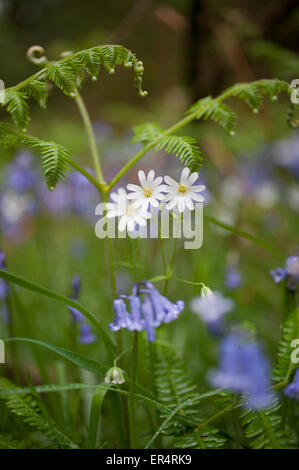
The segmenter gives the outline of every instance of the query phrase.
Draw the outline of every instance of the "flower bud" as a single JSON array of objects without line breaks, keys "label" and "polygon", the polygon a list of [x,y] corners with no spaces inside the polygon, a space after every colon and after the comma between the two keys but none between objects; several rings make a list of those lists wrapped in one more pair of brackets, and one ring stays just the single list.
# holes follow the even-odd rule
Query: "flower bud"
[{"label": "flower bud", "polygon": [[201,290],[201,295],[206,297],[210,297],[215,295],[214,294],[212,290],[208,287],[204,285],[203,286]]},{"label": "flower bud", "polygon": [[121,384],[125,382],[124,371],[118,367],[114,366],[115,367],[110,368],[106,374],[104,381],[108,384],[112,384],[114,385]]}]

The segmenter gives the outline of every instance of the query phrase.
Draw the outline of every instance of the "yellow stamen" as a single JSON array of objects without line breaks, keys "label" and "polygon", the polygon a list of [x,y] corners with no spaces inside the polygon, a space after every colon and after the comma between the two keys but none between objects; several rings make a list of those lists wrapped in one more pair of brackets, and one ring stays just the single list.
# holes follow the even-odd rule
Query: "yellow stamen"
[{"label": "yellow stamen", "polygon": [[180,184],[178,187],[177,191],[180,193],[186,193],[187,189],[186,187]]},{"label": "yellow stamen", "polygon": [[149,188],[143,188],[144,196],[148,198],[151,197],[152,193],[152,190]]}]

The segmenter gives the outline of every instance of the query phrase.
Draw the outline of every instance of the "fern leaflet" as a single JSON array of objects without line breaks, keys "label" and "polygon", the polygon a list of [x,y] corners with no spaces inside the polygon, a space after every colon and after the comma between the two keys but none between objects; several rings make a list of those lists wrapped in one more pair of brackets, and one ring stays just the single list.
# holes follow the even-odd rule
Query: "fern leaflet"
[{"label": "fern leaflet", "polygon": [[0,378],[0,397],[6,401],[6,404],[10,411],[18,416],[22,417],[25,423],[41,431],[51,440],[57,443],[58,446],[62,448],[77,448],[79,447],[60,430],[52,419],[43,415],[34,396],[28,395],[24,396],[20,395],[8,395],[4,392],[13,390],[15,387],[10,381],[4,378]]}]

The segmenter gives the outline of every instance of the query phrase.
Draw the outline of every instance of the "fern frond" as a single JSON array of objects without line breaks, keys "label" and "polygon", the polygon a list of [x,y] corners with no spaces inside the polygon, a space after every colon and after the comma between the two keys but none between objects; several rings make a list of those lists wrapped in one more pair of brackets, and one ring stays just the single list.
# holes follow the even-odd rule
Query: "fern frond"
[{"label": "fern frond", "polygon": [[22,441],[18,440],[11,436],[6,434],[0,434],[0,449],[25,449],[25,443]]},{"label": "fern frond", "polygon": [[223,95],[227,94],[230,96],[234,96],[241,99],[247,103],[254,113],[258,112],[262,105],[262,94],[257,82],[252,82],[250,83],[239,83],[234,85],[223,92]]},{"label": "fern frond", "polygon": [[11,89],[6,92],[5,99],[5,105],[7,106],[7,110],[10,114],[15,125],[22,130],[25,129],[30,119],[28,101],[27,103],[28,97],[26,93],[12,89]]},{"label": "fern frond", "polygon": [[263,95],[269,95],[271,101],[276,101],[279,95],[279,94],[284,92],[288,94],[292,93],[291,92],[291,88],[290,85],[286,82],[281,80],[275,79],[276,80],[267,79],[263,79],[265,80],[260,80],[256,82],[260,90]]},{"label": "fern frond", "polygon": [[208,109],[205,114],[204,118],[207,119],[209,118],[223,127],[226,132],[231,135],[234,135],[236,126],[236,113],[227,105],[225,103],[214,101]]},{"label": "fern frond", "polygon": [[199,429],[196,428],[191,432],[177,438],[174,443],[173,448],[182,449],[213,449],[222,448],[226,441],[226,439],[219,434],[219,430],[211,426],[207,426]]},{"label": "fern frond", "polygon": [[53,191],[56,185],[64,179],[69,169],[70,156],[70,152],[67,148],[61,145],[54,142],[46,141],[37,141],[34,147],[41,151],[41,155],[42,163],[44,170],[48,187],[50,191]]},{"label": "fern frond", "polygon": [[40,140],[30,135],[24,134],[8,125],[4,123],[0,123],[0,140],[3,147],[15,149],[24,146],[37,151],[41,154],[42,165],[45,173],[47,185],[51,192],[56,186],[66,175],[69,169],[70,157],[70,153],[67,148],[54,142]]},{"label": "fern frond", "polygon": [[79,62],[83,65],[88,74],[92,77],[93,80],[96,80],[100,71],[102,61],[100,52],[98,50],[86,49],[77,54],[77,58]]},{"label": "fern frond", "polygon": [[291,313],[288,318],[285,322],[282,331],[282,338],[279,345],[278,352],[278,359],[277,364],[274,370],[274,380],[278,382],[289,382],[295,370],[299,366],[291,361],[291,355],[294,349],[291,346],[292,341],[299,338],[299,309],[297,309]]},{"label": "fern frond", "polygon": [[132,140],[133,143],[141,142],[145,144],[149,143],[158,138],[160,134],[164,132],[164,130],[159,124],[155,123],[147,123],[134,127],[133,130],[134,134]]},{"label": "fern frond", "polygon": [[279,403],[267,410],[261,411],[247,411],[242,414],[242,424],[245,429],[245,436],[250,439],[252,448],[257,449],[282,449],[291,447],[290,438],[282,423],[281,413],[279,413],[281,406]]},{"label": "fern frond", "polygon": [[93,80],[96,80],[101,69],[105,69],[110,73],[114,73],[117,66],[122,65],[127,68],[133,68],[134,72],[134,85],[137,92],[140,96],[146,96],[148,93],[142,90],[142,84],[144,68],[142,64],[131,51],[122,46],[116,45],[105,45],[83,50],[73,54],[68,55],[57,61],[52,63],[48,63],[37,73],[20,83],[16,87],[12,87],[5,90],[7,109],[17,127],[24,129],[29,121],[29,109],[27,101],[28,97],[32,97],[39,102],[40,107],[45,107],[47,99],[48,93],[47,83],[51,82],[69,96],[74,97],[77,88],[81,87],[85,73],[86,72],[91,76]]},{"label": "fern frond", "polygon": [[168,135],[157,140],[155,147],[155,151],[164,150],[169,153],[173,154],[180,159],[180,160],[185,166],[189,167],[191,171],[198,171],[202,165],[203,160],[202,155],[198,147],[196,139],[192,137]]},{"label": "fern frond", "polygon": [[35,99],[41,108],[46,109],[47,100],[48,96],[48,88],[47,84],[38,80],[31,80],[24,88],[27,95],[30,96]]},{"label": "fern frond", "polygon": [[[191,419],[196,425],[199,421],[199,414],[197,409],[187,405],[189,399],[197,398],[195,392],[196,386],[191,381],[186,368],[182,362],[177,356],[174,350],[166,343],[156,344],[155,355],[154,380],[157,393],[160,400],[172,411],[179,406],[180,410],[177,414]],[[178,435],[186,431],[186,427],[175,416],[164,430],[168,434]],[[161,416],[162,419],[167,419],[168,414],[162,411]]]},{"label": "fern frond", "polygon": [[57,63],[47,65],[46,68],[46,75],[45,73],[46,80],[51,81],[67,95],[74,97],[77,83],[76,78],[77,78],[73,67],[67,62],[55,62]]},{"label": "fern frond", "polygon": [[10,381],[4,378],[0,378],[0,398],[5,400],[7,406],[11,412],[22,418],[25,423],[41,431],[51,440],[55,442],[60,448],[77,448],[79,447],[60,430],[55,422],[50,418],[43,415],[41,409],[40,409],[36,400],[33,396],[29,395],[24,396],[20,395],[8,395],[4,392],[13,390],[15,387]]}]

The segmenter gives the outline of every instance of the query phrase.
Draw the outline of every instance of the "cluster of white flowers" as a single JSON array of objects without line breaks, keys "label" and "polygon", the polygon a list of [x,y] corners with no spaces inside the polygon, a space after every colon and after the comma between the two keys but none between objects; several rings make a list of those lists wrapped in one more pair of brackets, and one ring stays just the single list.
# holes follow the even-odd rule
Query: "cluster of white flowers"
[{"label": "cluster of white flowers", "polygon": [[107,203],[107,218],[120,217],[118,226],[120,233],[126,229],[130,232],[134,231],[136,224],[142,227],[146,225],[147,220],[151,218],[150,207],[159,208],[161,202],[165,202],[167,210],[172,210],[177,207],[178,211],[182,213],[186,210],[194,210],[194,202],[204,202],[204,197],[199,193],[205,190],[205,185],[194,185],[198,177],[198,173],[194,172],[190,174],[189,168],[185,167],[182,172],[179,183],[168,176],[163,177],[166,184],[161,184],[163,180],[162,176],[155,177],[155,171],[151,169],[146,177],[144,171],[140,170],[138,174],[140,185],[130,184],[127,185],[127,190],[132,192],[127,193],[125,189],[121,188],[116,192],[112,193],[110,197],[112,202]]}]

